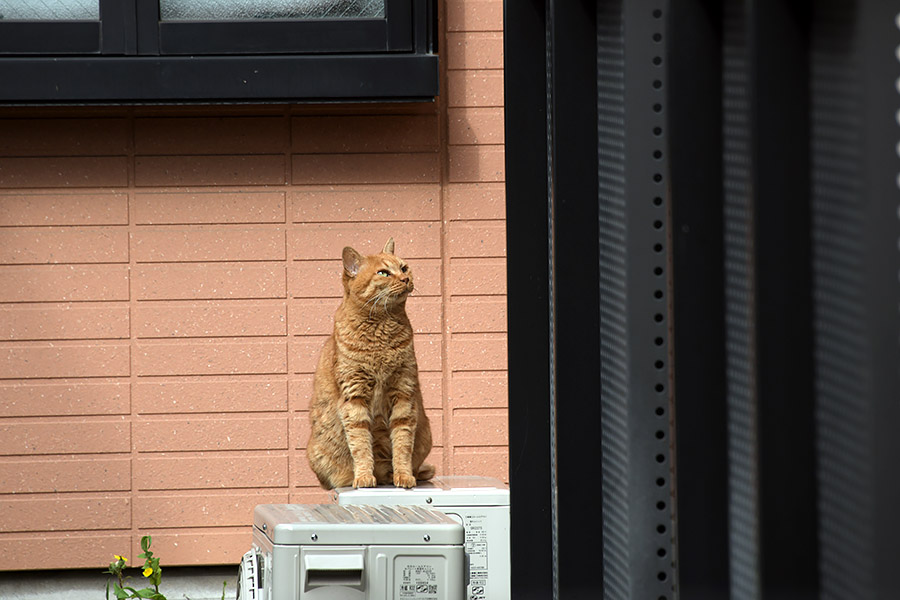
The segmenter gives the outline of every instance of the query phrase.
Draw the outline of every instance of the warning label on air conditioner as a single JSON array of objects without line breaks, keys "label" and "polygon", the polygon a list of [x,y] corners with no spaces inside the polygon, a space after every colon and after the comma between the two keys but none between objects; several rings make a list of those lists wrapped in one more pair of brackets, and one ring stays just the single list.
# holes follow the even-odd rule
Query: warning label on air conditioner
[{"label": "warning label on air conditioner", "polygon": [[395,573],[396,598],[403,600],[439,600],[439,596],[443,582],[440,576],[442,572],[440,567],[441,557],[398,557],[398,562],[402,561],[406,564],[398,564]]},{"label": "warning label on air conditioner", "polygon": [[486,515],[466,515],[464,522],[465,526],[465,548],[468,556],[470,572],[469,600],[487,600],[486,593],[488,582],[488,540]]},{"label": "warning label on air conditioner", "polygon": [[469,596],[470,600],[486,600],[486,589],[487,579],[482,579],[480,580],[473,580],[470,585],[470,594]]},{"label": "warning label on air conditioner", "polygon": [[486,517],[483,515],[470,515],[465,517],[465,545],[466,551],[469,556],[471,570],[487,570],[488,551]]}]

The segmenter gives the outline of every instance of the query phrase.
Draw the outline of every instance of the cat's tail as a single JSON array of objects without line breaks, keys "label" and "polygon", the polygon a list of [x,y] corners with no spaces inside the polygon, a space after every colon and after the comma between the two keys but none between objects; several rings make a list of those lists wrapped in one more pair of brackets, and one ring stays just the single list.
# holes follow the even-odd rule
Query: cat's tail
[{"label": "cat's tail", "polygon": [[428,463],[422,463],[417,472],[416,473],[416,477],[417,481],[425,481],[429,480],[433,478],[435,474],[435,467]]}]

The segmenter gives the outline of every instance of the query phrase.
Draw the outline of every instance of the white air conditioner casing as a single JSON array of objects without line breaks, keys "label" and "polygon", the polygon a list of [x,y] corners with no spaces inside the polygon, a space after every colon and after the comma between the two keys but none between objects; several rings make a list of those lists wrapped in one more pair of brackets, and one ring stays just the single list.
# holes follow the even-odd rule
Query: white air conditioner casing
[{"label": "white air conditioner casing", "polygon": [[464,531],[462,525],[442,513],[419,507],[268,504],[257,506],[254,511],[253,548],[245,555],[240,568],[239,599],[246,600],[464,600],[466,587],[465,573]]},{"label": "white air conditioner casing", "polygon": [[509,490],[507,485],[495,478],[468,476],[443,476],[421,483],[410,490],[388,486],[361,489],[341,488],[335,491],[335,500],[340,505],[414,505],[438,510],[454,518],[465,526],[465,544],[469,568],[467,595],[468,600],[510,600]]}]

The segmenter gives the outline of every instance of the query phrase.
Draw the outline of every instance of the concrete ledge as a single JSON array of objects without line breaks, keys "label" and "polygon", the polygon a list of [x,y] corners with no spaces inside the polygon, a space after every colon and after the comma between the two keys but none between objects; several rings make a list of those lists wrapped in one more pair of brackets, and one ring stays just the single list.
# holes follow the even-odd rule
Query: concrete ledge
[{"label": "concrete ledge", "polygon": [[[106,580],[110,577],[99,569],[93,570],[47,571],[16,571],[0,572],[0,597],[4,600],[67,600],[76,599],[105,600]],[[225,599],[236,598],[238,566],[180,567],[167,567],[163,564],[163,577],[160,592],[170,600],[221,600],[223,591],[222,584],[226,580]],[[143,580],[137,569],[129,569],[134,572],[131,582],[136,589],[144,587]],[[111,591],[110,598],[115,599]]]}]

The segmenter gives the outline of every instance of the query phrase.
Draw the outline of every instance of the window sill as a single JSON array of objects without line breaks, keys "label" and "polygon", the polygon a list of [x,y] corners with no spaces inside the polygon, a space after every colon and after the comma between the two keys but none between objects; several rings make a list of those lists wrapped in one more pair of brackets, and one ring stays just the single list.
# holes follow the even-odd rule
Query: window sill
[{"label": "window sill", "polygon": [[0,86],[0,103],[9,105],[82,104],[279,102],[431,101],[438,93],[438,56],[431,54],[397,54],[311,56],[307,55],[182,57],[28,57],[0,59],[0,81],[16,81],[15,86]]}]

